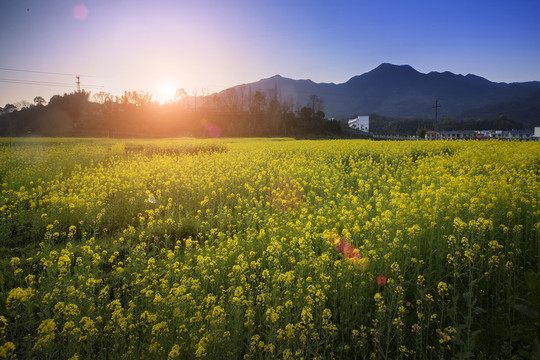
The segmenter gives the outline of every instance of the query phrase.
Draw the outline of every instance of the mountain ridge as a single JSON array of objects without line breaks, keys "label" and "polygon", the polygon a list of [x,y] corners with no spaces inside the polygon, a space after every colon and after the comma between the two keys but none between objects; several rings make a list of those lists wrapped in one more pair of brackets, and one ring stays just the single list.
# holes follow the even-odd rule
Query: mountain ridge
[{"label": "mountain ridge", "polygon": [[[234,90],[245,92],[261,91],[267,93],[277,90],[281,99],[291,101],[298,108],[306,105],[311,95],[316,95],[324,101],[326,115],[331,118],[343,119],[361,114],[370,114],[375,113],[380,115],[401,118],[429,118],[433,116],[433,106],[437,99],[441,106],[440,115],[464,121],[468,113],[483,116],[479,109],[491,106],[490,117],[497,104],[540,101],[535,95],[540,89],[540,81],[516,82],[509,83],[495,82],[474,74],[455,74],[449,71],[421,73],[409,65],[396,65],[389,63],[383,63],[370,71],[352,77],[344,83],[317,83],[309,79],[294,80],[278,74],[255,82],[235,86],[224,91]],[[527,123],[539,122],[534,115],[521,111],[517,120]],[[506,113],[503,106],[500,114],[512,117],[512,113]],[[536,105],[530,108],[537,109]]]}]

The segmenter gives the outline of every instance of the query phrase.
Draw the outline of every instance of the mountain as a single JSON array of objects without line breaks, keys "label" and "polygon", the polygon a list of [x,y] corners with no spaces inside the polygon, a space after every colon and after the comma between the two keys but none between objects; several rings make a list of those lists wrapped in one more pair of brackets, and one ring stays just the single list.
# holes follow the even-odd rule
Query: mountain
[{"label": "mountain", "polygon": [[530,125],[540,126],[540,91],[536,91],[533,95],[515,100],[488,105],[478,108],[468,110],[459,115],[457,118],[462,119],[495,119],[503,115],[510,119],[514,119]]},{"label": "mountain", "polygon": [[270,94],[276,91],[280,98],[291,102],[298,107],[306,106],[311,95],[316,95],[323,100],[327,117],[339,119],[345,119],[361,114],[376,114],[397,118],[409,118],[413,117],[432,118],[434,114],[435,99],[440,106],[439,115],[461,120],[473,117],[479,118],[515,114],[517,120],[529,123],[540,121],[537,116],[540,99],[540,82],[535,81],[522,83],[495,83],[474,74],[462,75],[449,72],[431,72],[427,74],[419,72],[409,65],[396,65],[384,63],[369,72],[356,76],[341,84],[327,83],[316,83],[310,80],[293,80],[278,75],[252,83],[233,87],[238,92],[245,93],[260,91]]}]

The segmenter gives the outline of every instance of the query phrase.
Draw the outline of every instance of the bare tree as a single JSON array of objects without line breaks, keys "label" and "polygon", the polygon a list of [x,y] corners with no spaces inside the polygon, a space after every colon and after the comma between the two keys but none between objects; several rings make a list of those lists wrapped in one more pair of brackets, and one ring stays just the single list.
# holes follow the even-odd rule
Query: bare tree
[{"label": "bare tree", "polygon": [[109,101],[112,101],[113,99],[113,95],[107,92],[100,91],[92,96],[94,102],[98,103],[103,104]]},{"label": "bare tree", "polygon": [[223,102],[228,111],[231,112],[238,111],[240,106],[239,101],[239,97],[237,92],[233,87],[222,92],[222,96]]},{"label": "bare tree", "polygon": [[324,110],[323,100],[316,95],[311,95],[308,102],[308,107],[312,109],[314,114]]},{"label": "bare tree", "polygon": [[182,100],[187,96],[187,92],[182,88],[178,89],[177,89],[175,93],[174,101],[177,102]]},{"label": "bare tree", "polygon": [[152,95],[148,92],[126,91],[125,91],[123,96],[120,99],[120,103],[125,104],[133,104],[137,106],[147,105],[151,103],[152,99]]},{"label": "bare tree", "polygon": [[17,108],[19,110],[23,109],[28,108],[32,105],[31,104],[29,101],[25,100],[20,100],[22,101],[19,101],[14,104]]}]

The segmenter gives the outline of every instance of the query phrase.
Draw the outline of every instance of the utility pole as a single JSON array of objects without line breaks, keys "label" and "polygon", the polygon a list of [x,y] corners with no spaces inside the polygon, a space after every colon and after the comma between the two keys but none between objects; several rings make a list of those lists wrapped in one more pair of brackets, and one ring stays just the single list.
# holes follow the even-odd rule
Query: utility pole
[{"label": "utility pole", "polygon": [[76,76],[77,81],[76,82],[77,88],[77,92],[80,92],[80,76]]},{"label": "utility pole", "polygon": [[436,106],[431,107],[435,109],[435,123],[437,123],[438,113],[438,108],[442,106],[438,105],[438,100],[436,100],[435,105]]}]

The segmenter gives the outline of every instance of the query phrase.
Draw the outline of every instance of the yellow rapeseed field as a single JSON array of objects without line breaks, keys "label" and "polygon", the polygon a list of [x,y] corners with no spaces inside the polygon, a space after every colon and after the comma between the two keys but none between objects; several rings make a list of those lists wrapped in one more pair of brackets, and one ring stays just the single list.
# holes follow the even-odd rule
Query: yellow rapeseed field
[{"label": "yellow rapeseed field", "polygon": [[540,143],[492,142],[381,142],[349,140],[299,141],[289,139],[137,140],[58,139],[0,139],[0,245],[2,249],[0,283],[0,358],[77,359],[256,359],[269,358],[292,359],[426,359],[459,357],[532,356],[540,349],[539,315],[540,245]]}]

